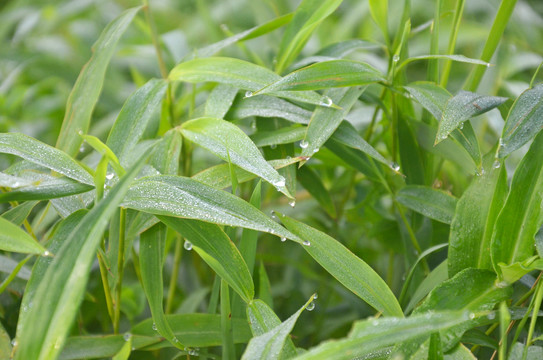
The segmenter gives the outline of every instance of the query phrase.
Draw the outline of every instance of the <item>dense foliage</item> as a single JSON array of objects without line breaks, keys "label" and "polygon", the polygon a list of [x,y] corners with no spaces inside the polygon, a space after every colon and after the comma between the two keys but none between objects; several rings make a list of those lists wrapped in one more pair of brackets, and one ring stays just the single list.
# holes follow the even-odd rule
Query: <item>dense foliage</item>
[{"label": "dense foliage", "polygon": [[0,358],[26,359],[189,359],[389,359],[543,359],[543,324],[538,320],[543,294],[540,278],[543,267],[543,83],[543,5],[537,0],[371,0],[163,1],[7,0],[0,7]]}]

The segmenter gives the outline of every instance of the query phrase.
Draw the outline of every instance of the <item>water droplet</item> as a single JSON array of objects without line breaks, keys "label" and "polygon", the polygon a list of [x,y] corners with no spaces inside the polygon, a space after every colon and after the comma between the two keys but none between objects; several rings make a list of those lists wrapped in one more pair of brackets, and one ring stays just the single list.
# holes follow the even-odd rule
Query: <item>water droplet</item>
[{"label": "water droplet", "polygon": [[332,106],[333,102],[331,98],[327,96],[323,96],[319,103],[319,105],[326,107],[328,107]]},{"label": "water droplet", "polygon": [[316,300],[318,299],[318,295],[316,292],[313,296],[313,299]]},{"label": "water droplet", "polygon": [[256,121],[252,121],[251,126],[252,129],[257,129],[257,125]]},{"label": "water droplet", "polygon": [[499,146],[501,147],[505,147],[505,143],[503,139],[501,137],[499,140]]},{"label": "water droplet", "polygon": [[492,312],[488,314],[487,317],[490,321],[491,320],[495,319],[495,314],[496,313]]},{"label": "water droplet", "polygon": [[281,237],[280,241],[282,242],[286,242],[287,238],[286,240],[286,237]]},{"label": "water droplet", "polygon": [[249,98],[253,96],[253,92],[251,91],[246,91],[245,96],[245,98]]},{"label": "water droplet", "polygon": [[81,145],[79,149],[79,153],[80,151],[81,153],[85,151],[85,146],[83,145]]},{"label": "water droplet", "polygon": [[447,138],[447,134],[443,134],[440,138],[442,139],[440,140],[445,140]]},{"label": "water droplet", "polygon": [[372,320],[371,324],[374,326],[376,326],[380,323],[376,320]]},{"label": "water droplet", "polygon": [[497,159],[496,159],[493,164],[493,168],[496,169],[500,168],[501,166],[501,164],[499,160]]},{"label": "water droplet", "polygon": [[180,342],[177,337],[174,336],[172,340],[174,344],[180,343]]},{"label": "water droplet", "polygon": [[489,63],[487,63],[486,66],[488,68],[492,65]]},{"label": "water droplet", "polygon": [[80,131],[79,129],[78,134],[82,136],[84,135],[84,132],[81,130]]},{"label": "water droplet", "polygon": [[152,324],[152,329],[155,331],[157,331],[157,327],[155,323]]},{"label": "water droplet", "polygon": [[193,356],[197,356],[199,355],[199,351],[196,349],[190,349],[188,352],[188,354]]},{"label": "water droplet", "polygon": [[14,347],[18,346],[17,345],[17,341],[18,340],[14,339],[11,341],[11,345]]},{"label": "water droplet", "polygon": [[107,174],[106,175],[106,179],[110,180],[113,179],[114,175],[114,173],[109,173]]},{"label": "water droplet", "polygon": [[281,179],[273,183],[274,186],[277,187],[284,187],[286,185],[286,181],[285,178],[281,177]]},{"label": "water droplet", "polygon": [[313,151],[313,153],[317,153],[320,149],[319,148],[315,148]]},{"label": "water droplet", "polygon": [[394,63],[396,63],[400,60],[400,56],[397,54],[396,53],[393,57],[393,59],[392,59]]},{"label": "water droplet", "polygon": [[276,149],[277,147],[277,145],[275,144],[271,144],[270,147],[272,149]]},{"label": "water droplet", "polygon": [[186,240],[185,239],[184,245],[184,249],[188,250],[188,251],[192,250],[193,245],[192,244],[192,243]]},{"label": "water droplet", "polygon": [[303,240],[303,245],[308,246],[310,246],[311,245],[309,241],[305,240],[304,242]]},{"label": "water droplet", "polygon": [[470,321],[471,320],[475,319],[475,314],[473,313],[469,313],[468,318],[469,316]]},{"label": "water droplet", "polygon": [[463,121],[461,124],[460,122],[459,129],[462,130],[464,126],[464,125]]},{"label": "water droplet", "polygon": [[303,140],[300,143],[300,148],[305,149],[307,148],[309,144],[308,143],[307,141]]},{"label": "water droplet", "polygon": [[126,341],[129,341],[130,340],[132,335],[130,334],[132,333],[126,333],[123,335],[123,339]]},{"label": "water droplet", "polygon": [[22,312],[28,312],[29,308],[26,304],[25,307],[24,305],[22,310],[24,311]]},{"label": "water droplet", "polygon": [[315,308],[315,303],[313,300],[306,308],[307,311],[313,311]]},{"label": "water droplet", "polygon": [[43,252],[43,256],[47,256],[45,257],[51,256],[51,253],[50,252],[46,250],[46,251]]},{"label": "water droplet", "polygon": [[291,200],[290,202],[289,200],[289,204],[291,207],[295,207],[296,203],[296,200]]},{"label": "water droplet", "polygon": [[278,217],[275,215],[275,211],[273,210],[270,212],[271,214],[272,219],[276,219]]},{"label": "water droplet", "polygon": [[390,166],[392,170],[393,170],[397,172],[400,170],[400,165],[398,163],[394,162],[392,162]]}]

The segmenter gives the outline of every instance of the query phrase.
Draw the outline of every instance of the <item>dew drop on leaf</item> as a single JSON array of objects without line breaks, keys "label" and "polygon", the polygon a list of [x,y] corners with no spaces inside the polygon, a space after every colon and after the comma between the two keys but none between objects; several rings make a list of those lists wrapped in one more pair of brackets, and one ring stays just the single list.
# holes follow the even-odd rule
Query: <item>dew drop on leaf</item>
[{"label": "dew drop on leaf", "polygon": [[192,250],[193,245],[192,244],[192,243],[186,240],[185,239],[184,245],[184,249],[188,250],[188,251]]},{"label": "dew drop on leaf", "polygon": [[333,102],[331,98],[327,96],[323,96],[319,103],[319,105],[326,107],[328,107],[332,106]]},{"label": "dew drop on leaf", "polygon": [[106,175],[106,179],[110,180],[113,179],[114,175],[114,173],[109,173],[107,174]]},{"label": "dew drop on leaf", "polygon": [[392,170],[393,170],[397,172],[400,170],[400,165],[398,163],[394,162],[392,162],[390,166]]},{"label": "dew drop on leaf", "polygon": [[287,238],[286,240],[286,237],[281,237],[280,241],[281,239],[281,242],[286,242]]},{"label": "dew drop on leaf", "polygon": [[286,184],[286,180],[283,178],[280,179],[272,184],[276,187],[284,187]]},{"label": "dew drop on leaf", "polygon": [[303,149],[307,148],[309,144],[308,143],[307,141],[303,140],[300,143],[300,147]]},{"label": "dew drop on leaf", "polygon": [[289,204],[291,207],[295,207],[296,203],[296,200],[291,200],[290,202],[289,200]]},{"label": "dew drop on leaf", "polygon": [[253,92],[251,91],[246,91],[245,96],[245,98],[248,98],[253,96]]},{"label": "dew drop on leaf", "polygon": [[311,311],[315,309],[315,303],[313,300],[306,308],[307,311]]},{"label": "dew drop on leaf", "polygon": [[493,168],[497,169],[501,167],[501,164],[499,160],[497,159],[496,159],[493,164]]},{"label": "dew drop on leaf", "polygon": [[308,246],[310,246],[311,245],[309,241],[305,240],[304,242],[303,240],[303,245]]},{"label": "dew drop on leaf", "polygon": [[152,329],[155,331],[157,331],[157,327],[155,323],[152,324]]}]

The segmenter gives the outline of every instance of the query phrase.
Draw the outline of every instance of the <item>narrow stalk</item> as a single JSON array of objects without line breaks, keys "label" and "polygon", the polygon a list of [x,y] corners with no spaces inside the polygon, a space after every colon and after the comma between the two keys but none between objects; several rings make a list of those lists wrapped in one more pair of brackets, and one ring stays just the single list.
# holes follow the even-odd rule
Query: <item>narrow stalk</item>
[{"label": "narrow stalk", "polygon": [[120,211],[119,234],[119,245],[117,267],[117,271],[118,279],[115,290],[115,302],[114,325],[114,333],[118,333],[119,329],[120,316],[121,300],[122,283],[124,271],[124,265],[125,239],[126,217],[126,208],[121,207]]},{"label": "narrow stalk", "polygon": [[[435,55],[439,54],[439,34],[441,10],[441,0],[436,0],[435,8],[435,12],[433,24],[431,28],[431,35],[430,54]],[[437,83],[439,79],[439,64],[438,59],[430,59],[428,65],[428,71],[427,76],[428,80]]]},{"label": "narrow stalk", "polygon": [[222,359],[228,360],[232,360],[236,358],[235,353],[235,349],[233,341],[233,336],[231,319],[230,298],[230,292],[228,284],[223,280],[221,280],[221,288],[220,292],[221,304],[221,319],[222,341]]},{"label": "narrow stalk", "polygon": [[103,256],[101,251],[97,251],[97,255],[102,283],[103,284],[104,292],[108,313],[113,324],[115,319],[114,312],[114,307],[109,284],[108,275],[108,271],[105,260]]},{"label": "narrow stalk", "polygon": [[[457,38],[464,9],[465,0],[458,0],[456,4],[453,23],[453,27],[450,34],[448,47],[446,55],[452,55],[455,49]],[[446,87],[448,83],[451,68],[452,64],[452,60],[446,60],[443,67],[441,79],[440,84],[442,87]]]},{"label": "narrow stalk", "polygon": [[151,32],[151,38],[157,57],[157,59],[161,75],[166,80],[168,76],[168,71],[161,52],[160,45],[157,32],[156,27],[151,14],[151,10],[149,0],[143,0],[144,10],[145,16]]},{"label": "narrow stalk", "polygon": [[179,270],[181,262],[181,258],[183,247],[183,239],[178,235],[175,240],[175,245],[174,262],[171,276],[166,304],[165,310],[165,314],[168,314],[172,312],[173,303],[175,295],[178,277]]},{"label": "narrow stalk", "polygon": [[543,283],[540,281],[537,285],[537,287],[534,304],[532,316],[529,327],[528,334],[525,346],[523,353],[522,360],[526,360],[528,349],[532,342],[534,330],[535,328],[536,322],[538,318],[538,314],[543,298]]},{"label": "narrow stalk", "polygon": [[23,260],[19,262],[10,274],[0,285],[0,295],[15,278],[24,265],[28,262],[33,255],[27,255]]},{"label": "narrow stalk", "polygon": [[134,270],[138,279],[139,283],[142,284],[141,270],[140,268],[139,257],[134,248],[133,246],[131,249],[131,250],[133,266],[134,266]]},{"label": "narrow stalk", "polygon": [[[480,59],[489,63],[499,43],[516,4],[517,0],[502,0],[495,19],[491,29]],[[476,65],[466,83],[466,90],[474,92],[476,91],[486,70],[486,67],[481,65]]]}]

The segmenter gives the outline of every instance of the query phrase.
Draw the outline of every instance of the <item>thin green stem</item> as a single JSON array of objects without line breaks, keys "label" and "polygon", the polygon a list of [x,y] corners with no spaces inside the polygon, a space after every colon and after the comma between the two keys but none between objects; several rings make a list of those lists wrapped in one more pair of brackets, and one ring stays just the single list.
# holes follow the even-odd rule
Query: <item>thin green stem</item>
[{"label": "thin green stem", "polygon": [[150,29],[151,34],[151,38],[157,57],[157,59],[161,75],[164,79],[168,79],[168,71],[161,52],[156,26],[153,20],[150,7],[149,0],[143,0],[144,9],[145,17]]},{"label": "thin green stem", "polygon": [[109,284],[108,275],[108,271],[105,260],[103,256],[101,251],[98,251],[97,255],[99,266],[101,278],[103,286],[106,303],[108,313],[113,325],[114,323],[115,316],[114,313],[114,306],[112,297]]},{"label": "thin green stem", "polygon": [[166,303],[165,312],[167,314],[171,313],[175,296],[177,284],[179,270],[181,262],[181,258],[183,247],[183,239],[178,235],[175,240],[174,264],[173,265],[172,270],[167,299]]},{"label": "thin green stem", "polygon": [[232,325],[231,318],[232,317],[230,303],[230,292],[228,284],[223,280],[221,280],[220,300],[221,314],[221,321],[222,343],[222,359],[228,360],[232,360],[236,358],[235,353],[235,349],[233,341]]},{"label": "thin green stem", "polygon": [[534,305],[527,338],[524,350],[522,359],[525,360],[527,356],[528,348],[531,345],[533,337],[535,327],[538,316],[537,315],[541,306],[543,298],[543,284],[541,281],[537,284],[537,288],[535,298]]},{"label": "thin green stem", "polygon": [[27,261],[35,255],[28,255],[21,261],[17,264],[13,270],[9,275],[0,285],[0,295],[15,278],[19,272],[26,263]]},{"label": "thin green stem", "polygon": [[119,329],[120,317],[121,300],[122,284],[124,272],[125,248],[125,239],[126,217],[126,208],[121,207],[120,211],[119,232],[119,244],[117,264],[117,272],[118,280],[116,284],[115,293],[115,302],[114,325],[114,333],[118,333]]},{"label": "thin green stem", "polygon": [[[453,27],[451,30],[447,52],[446,55],[452,55],[455,49],[456,43],[461,21],[464,9],[465,0],[458,0],[456,5],[453,22]],[[452,64],[452,60],[448,59],[445,63],[443,67],[440,84],[442,87],[446,87],[448,83],[451,68]]]}]

